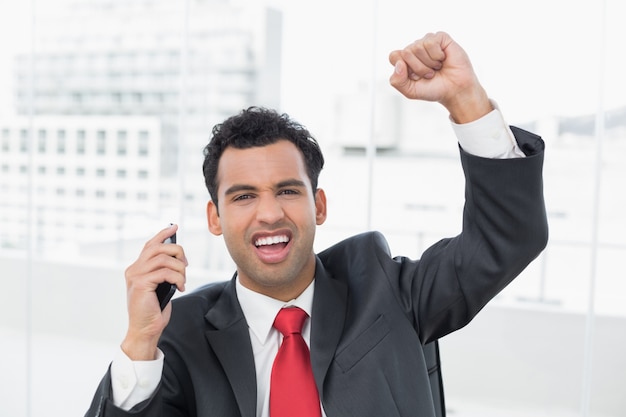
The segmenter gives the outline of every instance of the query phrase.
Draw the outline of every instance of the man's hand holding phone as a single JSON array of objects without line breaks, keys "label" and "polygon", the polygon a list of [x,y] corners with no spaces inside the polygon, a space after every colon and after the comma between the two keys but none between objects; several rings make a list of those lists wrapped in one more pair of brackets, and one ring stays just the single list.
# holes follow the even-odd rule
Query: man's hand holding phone
[{"label": "man's hand holding phone", "polygon": [[178,225],[171,225],[158,233],[146,243],[137,260],[127,268],[125,273],[127,293],[127,303],[129,318],[129,324],[127,333],[121,347],[131,360],[153,360],[156,356],[158,340],[163,330],[169,321],[171,313],[171,304],[164,298],[160,301],[157,295],[157,287],[162,284],[164,296],[172,296],[175,288],[183,292],[185,288],[185,269],[188,264],[182,247],[175,243],[175,236],[178,229]]}]

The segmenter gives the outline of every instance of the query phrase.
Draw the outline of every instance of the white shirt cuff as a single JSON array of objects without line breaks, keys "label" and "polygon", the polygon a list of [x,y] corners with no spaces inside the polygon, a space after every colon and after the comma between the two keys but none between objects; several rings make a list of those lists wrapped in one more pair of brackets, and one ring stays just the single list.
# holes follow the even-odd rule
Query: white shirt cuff
[{"label": "white shirt cuff", "polygon": [[156,359],[152,361],[132,361],[120,348],[111,365],[111,378],[113,401],[115,405],[127,411],[141,402],[149,398],[154,392],[160,382],[163,368],[164,356],[163,352],[159,348]]},{"label": "white shirt cuff", "polygon": [[512,132],[508,125],[504,120],[499,108],[495,102],[491,100],[494,110],[481,118],[472,122],[463,124],[457,124],[451,120],[451,123],[460,145],[466,152],[479,157],[499,159],[510,158],[525,157],[524,153],[519,148]]}]

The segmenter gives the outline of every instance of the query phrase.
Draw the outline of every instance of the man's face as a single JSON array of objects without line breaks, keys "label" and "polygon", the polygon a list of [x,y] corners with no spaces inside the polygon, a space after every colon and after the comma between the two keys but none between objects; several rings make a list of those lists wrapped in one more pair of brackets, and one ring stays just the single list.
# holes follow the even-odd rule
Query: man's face
[{"label": "man's face", "polygon": [[316,225],[320,225],[326,220],[326,202],[324,192],[318,189],[314,196],[302,154],[295,145],[285,139],[267,146],[244,149],[227,148],[221,156],[217,174],[219,214],[216,206],[210,201],[207,207],[207,215],[210,231],[217,235],[222,234],[230,254],[236,264],[240,281],[244,286],[257,292],[286,301],[296,297],[307,287],[313,278],[315,270],[315,259],[313,248]]}]

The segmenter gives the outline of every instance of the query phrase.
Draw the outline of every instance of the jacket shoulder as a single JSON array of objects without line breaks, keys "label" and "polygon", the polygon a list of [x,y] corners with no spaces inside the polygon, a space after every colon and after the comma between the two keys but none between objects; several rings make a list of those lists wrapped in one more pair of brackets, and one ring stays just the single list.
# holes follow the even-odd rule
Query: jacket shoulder
[{"label": "jacket shoulder", "polygon": [[194,323],[198,324],[202,323],[207,312],[211,310],[226,291],[228,284],[232,281],[222,281],[218,282],[214,282],[203,285],[195,289],[172,300],[172,316],[166,330],[175,332],[188,327],[190,323]]},{"label": "jacket shoulder", "polygon": [[383,234],[377,231],[371,231],[358,234],[345,239],[333,245],[319,253],[318,257],[323,266],[331,275],[344,277],[358,275],[362,272],[369,275],[374,267],[378,269],[376,265],[387,264],[387,260],[392,261],[390,253],[390,249],[386,239]]},{"label": "jacket shoulder", "polygon": [[191,304],[197,303],[209,304],[215,301],[223,292],[230,281],[220,281],[218,282],[212,282],[201,286],[186,294],[182,295],[172,302]]},{"label": "jacket shoulder", "polygon": [[356,253],[359,253],[363,250],[379,250],[384,252],[388,255],[390,255],[390,251],[388,243],[383,234],[377,231],[370,231],[358,234],[345,239],[335,244],[320,252],[318,256],[323,262],[336,256],[346,257]]}]

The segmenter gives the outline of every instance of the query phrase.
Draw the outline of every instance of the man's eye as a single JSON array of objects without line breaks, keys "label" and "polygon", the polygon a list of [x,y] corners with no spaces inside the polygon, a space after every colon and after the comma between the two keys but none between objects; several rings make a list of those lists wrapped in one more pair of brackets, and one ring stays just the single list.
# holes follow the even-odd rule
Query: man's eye
[{"label": "man's eye", "polygon": [[234,201],[241,201],[249,199],[253,198],[252,197],[252,196],[248,194],[242,194],[244,195],[239,195],[234,198]]},{"label": "man's eye", "polygon": [[290,189],[280,190],[279,194],[284,195],[297,195],[300,193],[296,190]]}]

